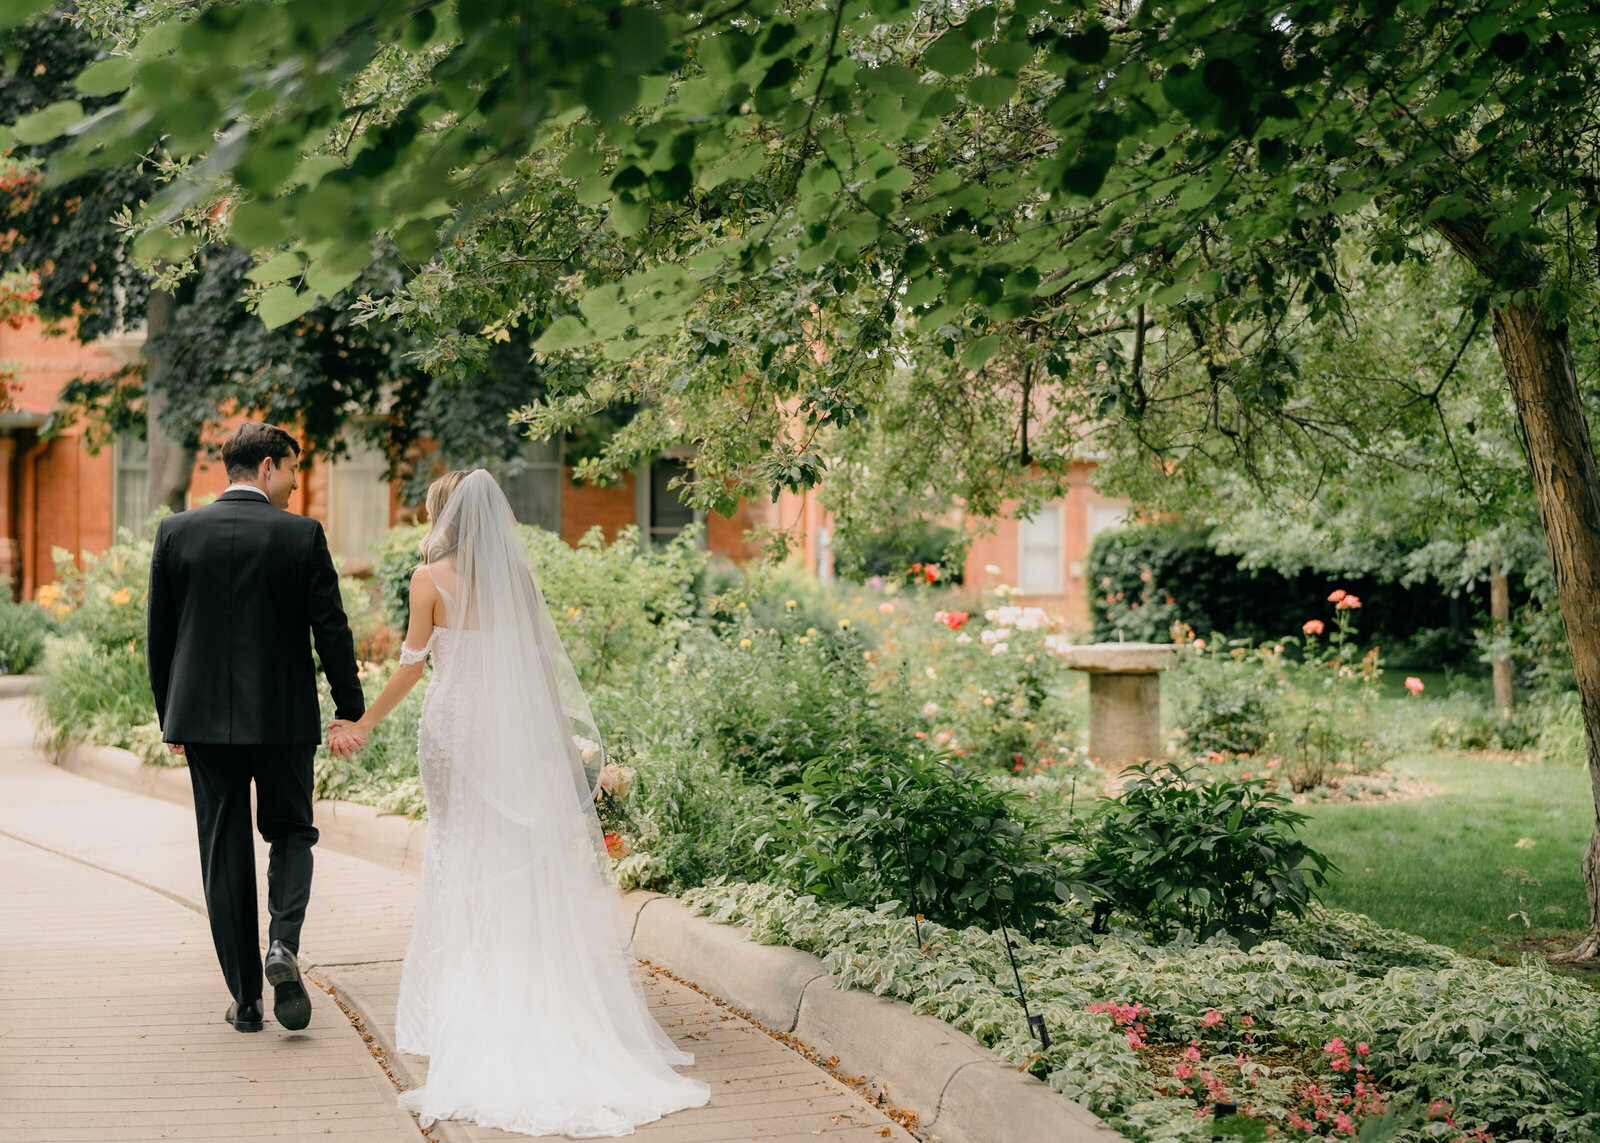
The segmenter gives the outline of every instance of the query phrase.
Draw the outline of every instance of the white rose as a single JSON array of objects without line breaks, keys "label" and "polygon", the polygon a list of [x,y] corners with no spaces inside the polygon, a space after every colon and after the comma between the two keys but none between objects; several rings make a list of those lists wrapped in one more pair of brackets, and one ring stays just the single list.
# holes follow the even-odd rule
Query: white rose
[{"label": "white rose", "polygon": [[991,654],[997,655],[1006,652],[1008,649],[1008,644],[1001,642],[994,645],[991,650]]}]

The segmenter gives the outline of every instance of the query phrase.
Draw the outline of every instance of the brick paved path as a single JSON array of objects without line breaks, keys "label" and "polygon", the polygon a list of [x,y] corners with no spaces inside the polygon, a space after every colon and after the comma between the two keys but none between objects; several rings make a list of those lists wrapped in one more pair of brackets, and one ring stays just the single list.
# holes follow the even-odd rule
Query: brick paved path
[{"label": "brick paved path", "polygon": [[[416,894],[416,878],[320,848],[302,952],[312,978],[330,986],[373,1037],[373,1051],[331,996],[313,988],[313,1022],[304,1033],[287,1033],[269,1019],[263,1034],[241,1035],[220,1021],[227,1002],[204,918],[191,810],[101,785],[55,768],[34,749],[25,699],[0,699],[0,1076],[0,1143],[81,1143],[121,1140],[290,1138],[375,1143],[526,1138],[450,1122],[424,1133],[394,1106],[395,1086],[424,1080],[426,1060],[388,1055],[399,969]],[[739,1017],[671,979],[645,970],[645,990],[660,1022],[697,1060],[687,1072],[712,1084],[712,1103],[638,1129],[640,1143],[714,1143],[721,1140],[856,1141],[912,1138],[861,1097]],[[257,855],[264,895],[265,848]]]}]

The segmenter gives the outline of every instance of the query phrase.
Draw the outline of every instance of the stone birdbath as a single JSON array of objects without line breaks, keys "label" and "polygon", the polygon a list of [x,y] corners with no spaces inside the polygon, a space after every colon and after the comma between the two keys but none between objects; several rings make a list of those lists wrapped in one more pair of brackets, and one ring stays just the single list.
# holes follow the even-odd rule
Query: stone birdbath
[{"label": "stone birdbath", "polygon": [[1159,707],[1159,673],[1175,664],[1175,646],[1167,644],[1121,642],[1072,646],[1063,652],[1064,666],[1090,675],[1090,713],[1089,746],[1091,756],[1104,763],[1128,763],[1162,756]]}]

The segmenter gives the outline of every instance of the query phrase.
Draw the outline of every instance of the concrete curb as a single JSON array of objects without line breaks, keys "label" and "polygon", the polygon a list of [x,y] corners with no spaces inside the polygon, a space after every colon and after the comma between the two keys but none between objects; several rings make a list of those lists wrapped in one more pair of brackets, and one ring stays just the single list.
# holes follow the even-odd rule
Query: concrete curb
[{"label": "concrete curb", "polygon": [[916,1113],[924,1127],[946,1143],[1125,1143],[1124,1138],[1080,1105],[1057,1094],[1038,1079],[1001,1063],[975,1039],[934,1017],[914,1012],[907,1004],[861,991],[838,989],[820,960],[797,949],[755,944],[743,928],[714,923],[661,894],[634,892],[623,897],[634,918],[633,936],[636,954],[681,973],[719,1000],[747,1011],[772,1031],[791,1033],[816,1050],[839,1057],[843,1069],[887,1086],[890,1103]]},{"label": "concrete curb", "polygon": [[[890,1103],[914,1112],[933,1137],[946,1143],[1124,1143],[1125,1138],[1078,1104],[1059,1095],[1037,1079],[999,1062],[977,1041],[937,1018],[913,1012],[907,1004],[861,991],[838,989],[820,960],[797,949],[756,944],[740,927],[719,924],[697,915],[671,897],[637,890],[623,895],[637,954],[688,979],[725,1003],[745,1011],[773,1032],[790,1033],[825,1055],[837,1055],[842,1069],[887,1087]],[[412,873],[419,867],[427,824],[384,814],[354,802],[319,801],[315,819],[327,848]],[[118,748],[78,744],[65,749],[59,762],[63,768],[103,783],[192,806],[192,788],[182,768],[151,767],[135,754]],[[314,966],[374,1028],[370,1004],[333,969]],[[392,1050],[389,1064],[414,1083]]]},{"label": "concrete curb", "polygon": [[43,680],[42,676],[32,675],[0,675],[0,698],[8,698],[32,694],[42,686]]}]

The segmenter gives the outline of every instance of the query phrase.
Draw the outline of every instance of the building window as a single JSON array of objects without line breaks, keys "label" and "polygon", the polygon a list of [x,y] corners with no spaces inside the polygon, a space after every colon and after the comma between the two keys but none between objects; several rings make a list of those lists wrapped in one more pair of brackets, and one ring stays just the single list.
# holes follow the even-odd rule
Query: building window
[{"label": "building window", "polygon": [[1127,505],[1114,502],[1103,502],[1089,505],[1087,544],[1092,545],[1096,537],[1102,532],[1125,523],[1127,515]]},{"label": "building window", "polygon": [[146,440],[139,436],[127,435],[116,438],[113,444],[115,513],[114,528],[136,530],[148,519],[148,448]]},{"label": "building window", "polygon": [[1045,504],[1031,519],[1018,521],[1019,567],[1018,587],[1028,593],[1053,593],[1061,591],[1063,519],[1061,502]]},{"label": "building window", "polygon": [[689,470],[687,462],[681,458],[664,457],[649,465],[644,484],[645,504],[641,517],[647,522],[644,531],[646,541],[652,545],[667,543],[696,521],[696,511],[682,499],[683,487],[670,487],[674,479],[687,477]]},{"label": "building window", "polygon": [[536,526],[559,535],[561,525],[561,503],[563,482],[562,441],[559,436],[549,440],[528,442],[522,456],[524,466],[521,471],[503,481],[503,488],[519,523]]},{"label": "building window", "polygon": [[329,546],[333,555],[351,563],[368,564],[372,547],[388,530],[390,519],[390,486],[387,461],[383,453],[363,438],[352,433],[346,436],[348,452],[329,466]]}]

